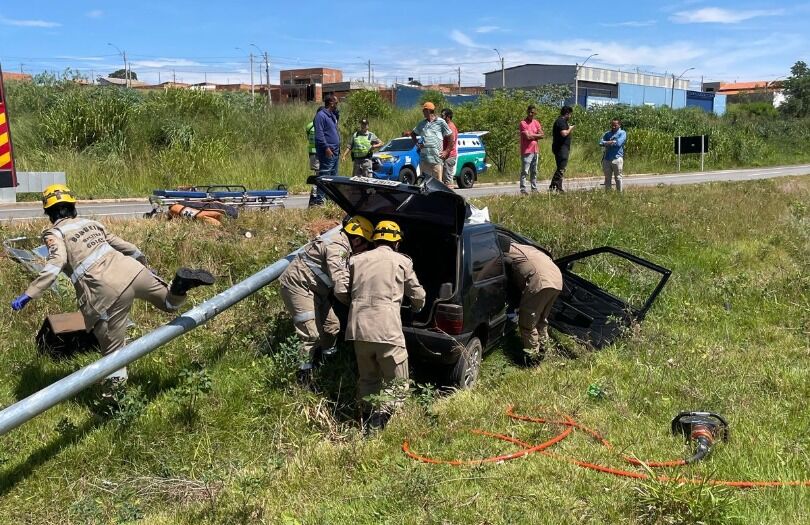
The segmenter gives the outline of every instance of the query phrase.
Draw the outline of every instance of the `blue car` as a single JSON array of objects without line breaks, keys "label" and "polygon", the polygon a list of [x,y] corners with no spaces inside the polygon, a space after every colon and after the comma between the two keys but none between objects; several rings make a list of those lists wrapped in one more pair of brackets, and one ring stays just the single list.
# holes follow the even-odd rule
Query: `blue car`
[{"label": "blue car", "polygon": [[[373,155],[373,173],[375,178],[389,180],[394,180],[409,184],[415,184],[420,174],[419,168],[420,156],[418,149],[410,137],[399,137],[391,140]],[[453,176],[459,188],[472,188],[479,174],[486,171],[489,166],[485,161],[486,155],[483,137],[488,131],[459,133],[457,141],[458,159],[455,172]]]}]

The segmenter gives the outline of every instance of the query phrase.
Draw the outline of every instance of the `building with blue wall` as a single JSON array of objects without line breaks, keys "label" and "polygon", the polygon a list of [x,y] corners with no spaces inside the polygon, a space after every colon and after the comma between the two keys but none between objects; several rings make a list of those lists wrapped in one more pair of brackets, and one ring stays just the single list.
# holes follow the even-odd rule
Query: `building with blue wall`
[{"label": "building with blue wall", "polygon": [[575,103],[587,107],[598,105],[613,104],[664,106],[675,108],[696,107],[720,115],[725,113],[726,101],[724,95],[689,90],[689,81],[672,75],[663,75],[641,72],[637,70],[626,71],[568,65],[527,64],[485,73],[485,87],[489,90],[501,88],[505,80],[505,87],[515,89],[529,89],[547,85],[569,85],[574,96],[567,103],[571,105]]}]

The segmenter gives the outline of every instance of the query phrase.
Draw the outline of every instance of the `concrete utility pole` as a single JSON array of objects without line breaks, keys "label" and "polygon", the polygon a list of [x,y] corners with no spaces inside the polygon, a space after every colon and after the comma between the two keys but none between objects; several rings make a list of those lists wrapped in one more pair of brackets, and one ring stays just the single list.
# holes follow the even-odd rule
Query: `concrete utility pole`
[{"label": "concrete utility pole", "polygon": [[493,49],[497,54],[499,58],[500,64],[501,66],[502,88],[505,88],[505,62],[498,49],[494,48]]},{"label": "concrete utility pole", "polygon": [[676,81],[681,79],[687,72],[696,69],[692,67],[685,70],[676,78],[673,72],[672,77],[672,82],[671,95],[670,108],[674,110],[674,93]]},{"label": "concrete utility pole", "polygon": [[457,70],[458,78],[458,93],[461,94],[461,70],[460,66]]},{"label": "concrete utility pole", "polygon": [[126,84],[126,87],[131,87],[130,76],[126,54],[126,52],[119,49],[118,47],[111,43],[107,44],[117,50],[123,59]]},{"label": "concrete utility pole", "polygon": [[270,86],[270,65],[269,56],[266,51],[264,54],[265,67],[267,84],[267,105],[270,106],[272,105],[272,100]]},{"label": "concrete utility pole", "polygon": [[577,105],[579,104],[578,95],[578,80],[579,72],[588,60],[593,57],[598,55],[598,53],[594,53],[587,57],[585,61],[581,65],[575,64],[575,94],[574,92],[575,97],[574,104]]},{"label": "concrete utility pole", "polygon": [[367,63],[368,69],[368,83],[371,84],[371,60],[369,59]]}]

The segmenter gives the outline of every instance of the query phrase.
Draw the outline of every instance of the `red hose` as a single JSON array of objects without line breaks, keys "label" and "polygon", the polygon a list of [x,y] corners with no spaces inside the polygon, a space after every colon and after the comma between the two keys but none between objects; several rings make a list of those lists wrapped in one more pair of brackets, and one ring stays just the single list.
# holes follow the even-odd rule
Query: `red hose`
[{"label": "red hose", "polygon": [[[402,450],[407,456],[415,460],[430,464],[442,464],[456,466],[476,465],[506,461],[537,453],[587,469],[620,477],[648,480],[653,479],[660,482],[671,482],[715,485],[742,488],[781,487],[810,487],[810,480],[800,481],[740,481],[718,480],[662,476],[651,476],[647,473],[624,470],[562,456],[546,451],[547,449],[568,437],[574,429],[581,430],[610,450],[614,450],[614,446],[595,430],[586,427],[567,415],[563,415],[564,420],[553,420],[516,414],[510,404],[505,414],[512,419],[539,424],[549,424],[567,427],[562,432],[551,439],[537,445],[531,444],[506,435],[475,429],[472,433],[507,442],[523,448],[515,453],[476,459],[460,459],[448,460],[432,458],[413,452],[407,440],[403,441]],[[667,467],[682,466],[687,464],[686,460],[653,461],[645,462],[629,456],[619,455],[623,460],[636,466],[657,467]]]}]

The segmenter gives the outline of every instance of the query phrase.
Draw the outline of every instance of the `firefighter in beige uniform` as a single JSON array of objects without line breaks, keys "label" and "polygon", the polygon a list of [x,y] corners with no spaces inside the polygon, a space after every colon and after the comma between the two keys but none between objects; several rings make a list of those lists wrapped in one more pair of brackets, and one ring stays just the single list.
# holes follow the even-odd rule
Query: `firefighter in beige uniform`
[{"label": "firefighter in beige uniform", "polygon": [[562,275],[558,267],[550,257],[540,250],[531,246],[514,243],[504,236],[498,236],[509,272],[509,277],[521,291],[518,324],[524,350],[529,356],[538,356],[542,354],[549,336],[547,332],[548,319],[552,306],[563,287]]},{"label": "firefighter in beige uniform", "polygon": [[[410,299],[412,310],[418,312],[424,305],[426,295],[415,274],[412,261],[407,256],[396,252],[402,236],[399,226],[394,221],[381,221],[375,227],[373,239],[376,245],[375,249],[352,257],[349,262],[349,271],[342,281],[336,284],[335,294],[338,299],[349,304],[349,312],[345,340],[353,340],[358,369],[357,399],[364,415],[369,412],[363,401],[367,396],[380,393],[384,386],[407,389],[408,371],[408,359],[400,314],[400,310],[404,295]],[[393,401],[386,404],[370,415],[369,424],[373,427],[382,427],[393,412],[403,401],[404,392],[391,390]],[[401,381],[403,385],[389,385],[395,381]]]},{"label": "firefighter in beige uniform", "polygon": [[[80,309],[88,331],[92,330],[100,345],[102,354],[106,355],[124,346],[129,312],[135,298],[144,299],[165,312],[174,312],[184,303],[187,290],[197,286],[213,284],[214,278],[206,271],[180,268],[170,287],[144,266],[146,259],[136,246],[108,232],[102,223],[77,217],[74,194],[65,185],[51,185],[43,191],[43,206],[53,225],[43,231],[43,240],[49,250],[46,264],[24,293],[12,301],[12,308],[17,311],[23,308],[28,301],[38,297],[49,288],[61,271],[69,276],[74,285]],[[108,379],[124,380],[128,376],[124,368],[110,375]]]},{"label": "firefighter in beige uniform", "polygon": [[326,355],[333,353],[340,327],[339,322],[331,306],[330,296],[335,283],[340,281],[347,268],[349,254],[362,252],[369,247],[373,230],[372,223],[360,215],[347,220],[340,232],[334,232],[329,236],[320,236],[305,246],[285,270],[279,279],[282,299],[293,320],[296,333],[301,342],[301,359],[299,367],[299,378],[303,383],[310,379],[316,348]]}]

